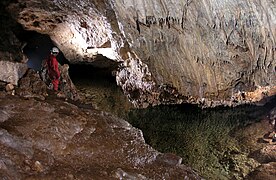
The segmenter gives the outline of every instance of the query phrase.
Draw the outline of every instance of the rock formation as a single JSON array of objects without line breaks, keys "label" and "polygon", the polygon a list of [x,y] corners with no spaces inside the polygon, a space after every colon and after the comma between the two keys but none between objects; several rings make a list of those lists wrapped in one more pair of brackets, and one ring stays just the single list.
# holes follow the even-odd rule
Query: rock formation
[{"label": "rock formation", "polygon": [[259,167],[253,172],[249,174],[247,178],[244,179],[248,180],[253,179],[257,180],[268,179],[266,180],[271,180],[275,179],[275,173],[276,163],[274,162],[269,162],[271,163],[264,164]]},{"label": "rock formation", "polygon": [[44,100],[47,95],[47,88],[46,84],[42,81],[38,73],[35,71],[31,69],[29,69],[26,74],[19,82],[19,88],[16,89],[16,94],[18,94],[18,95],[26,98],[37,97]]},{"label": "rock formation", "polygon": [[[265,103],[267,98],[276,94],[275,81],[275,14],[276,2],[269,0],[256,1],[238,0],[203,0],[199,1],[187,0],[183,1],[171,0],[150,1],[144,0],[81,0],[77,1],[57,0],[38,1],[34,0],[1,0],[0,5],[1,24],[0,67],[0,89],[3,90],[9,82],[8,91],[13,91],[12,85],[19,85],[18,94],[28,99],[4,95],[0,91],[0,143],[2,156],[0,162],[1,178],[18,179],[28,177],[38,179],[42,177],[49,178],[82,179],[90,175],[95,178],[160,179],[186,177],[197,179],[199,178],[193,171],[181,164],[182,158],[171,154],[161,154],[145,144],[141,132],[123,121],[101,112],[79,109],[74,105],[63,101],[40,98],[34,100],[46,91],[45,86],[33,86],[35,82],[40,82],[36,73],[29,70],[24,78],[21,77],[26,73],[26,58],[23,53],[24,42],[20,40],[20,31],[35,31],[41,34],[47,34],[63,53],[70,63],[92,64],[97,60],[115,61],[120,64],[115,74],[117,83],[136,107],[146,107],[151,105],[188,102],[210,107],[223,104],[231,105],[254,102]],[[68,80],[69,86],[64,90],[69,92],[73,84]],[[68,66],[63,66],[64,73],[68,77]],[[75,92],[68,95],[71,99],[75,98]],[[272,169],[276,165],[272,163],[268,167]],[[262,154],[264,159],[271,155]],[[267,168],[264,164],[260,169]],[[30,96],[26,92],[33,92]]]},{"label": "rock formation", "polygon": [[152,148],[145,143],[142,132],[135,128],[125,121],[103,112],[91,109],[82,109],[75,105],[58,99],[48,98],[45,101],[33,98],[27,99],[16,96],[9,96],[1,92],[0,93],[0,179],[180,179],[201,179],[195,172],[181,163],[181,158],[174,155],[170,155],[162,154]]},{"label": "rock formation", "polygon": [[274,59],[275,43],[275,2],[269,0],[259,1],[255,0],[251,1],[242,0],[226,1],[217,0],[197,1],[180,1],[172,0],[155,2],[143,0],[134,1],[116,0],[99,0],[74,2],[61,0],[53,1],[32,1],[20,0],[8,6],[9,12],[26,29],[49,35],[61,50],[69,61],[73,63],[86,62],[92,62],[100,55],[122,63],[117,73],[117,82],[123,89],[133,103],[138,107],[165,102],[160,96],[168,86],[174,89],[168,98],[174,103],[186,101],[190,102],[201,103],[211,106],[210,101],[220,101],[216,104],[227,104],[231,101],[245,102],[258,101],[264,97],[257,93],[258,99],[246,94],[265,87],[274,92],[275,80],[275,63]]},{"label": "rock formation", "polygon": [[28,69],[27,64],[14,62],[6,61],[0,61],[0,81],[3,81],[14,84],[14,85],[18,85],[18,83],[19,79],[23,77],[27,70]]}]

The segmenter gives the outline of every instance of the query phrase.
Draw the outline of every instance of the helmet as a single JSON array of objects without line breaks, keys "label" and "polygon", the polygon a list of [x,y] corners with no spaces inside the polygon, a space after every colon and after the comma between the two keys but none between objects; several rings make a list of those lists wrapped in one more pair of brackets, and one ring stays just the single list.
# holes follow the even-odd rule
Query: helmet
[{"label": "helmet", "polygon": [[53,47],[51,50],[52,53],[54,54],[58,54],[59,53],[59,49],[57,47]]}]

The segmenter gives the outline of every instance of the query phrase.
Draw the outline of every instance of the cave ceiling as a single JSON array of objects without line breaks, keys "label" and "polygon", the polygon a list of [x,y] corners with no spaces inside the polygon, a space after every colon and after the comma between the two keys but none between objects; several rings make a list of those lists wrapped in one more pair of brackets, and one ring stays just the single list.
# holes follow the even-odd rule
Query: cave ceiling
[{"label": "cave ceiling", "polygon": [[[7,8],[11,16],[27,30],[35,31],[44,34],[48,34],[52,40],[61,50],[71,63],[92,62],[100,55],[110,60],[122,63],[116,75],[117,83],[129,96],[132,102],[138,106],[146,106],[150,104],[191,102],[196,103],[202,103],[210,106],[216,101],[220,104],[229,104],[233,100],[243,103],[257,101],[263,98],[262,94],[273,95],[275,90],[275,43],[276,5],[274,1],[267,0],[261,1],[234,0],[180,1],[172,0],[155,2],[143,0],[132,1],[118,0],[113,1],[109,0],[100,1],[96,0],[69,1],[61,0],[49,1],[19,0],[9,4]],[[246,94],[241,98],[240,93]]]}]

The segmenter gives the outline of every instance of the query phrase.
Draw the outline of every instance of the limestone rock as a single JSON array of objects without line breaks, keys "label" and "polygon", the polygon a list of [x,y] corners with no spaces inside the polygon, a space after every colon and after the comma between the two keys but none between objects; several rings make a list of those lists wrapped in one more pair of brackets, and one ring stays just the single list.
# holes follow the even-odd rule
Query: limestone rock
[{"label": "limestone rock", "polygon": [[39,75],[35,70],[31,69],[29,69],[26,74],[19,82],[19,87],[16,91],[17,94],[24,97],[38,97],[42,99],[44,99],[47,94],[47,88],[46,84],[42,81]]},{"label": "limestone rock", "polygon": [[37,172],[42,172],[43,170],[43,166],[39,161],[35,161],[34,166],[34,170],[39,171]]},{"label": "limestone rock", "polygon": [[25,63],[27,60],[26,56],[24,56],[22,50],[22,46],[23,42],[20,42],[20,41],[16,35],[16,32],[20,29],[22,29],[22,27],[12,19],[8,12],[7,13],[6,7],[9,2],[4,0],[0,2],[0,14],[1,20],[0,39],[0,43],[1,41],[0,48],[0,61],[12,61]]},{"label": "limestone rock", "polygon": [[269,145],[263,148],[259,151],[258,155],[255,156],[255,157],[259,162],[263,163],[276,162],[276,145]]},{"label": "limestone rock", "polygon": [[[67,59],[73,63],[93,62],[100,55],[122,63],[116,75],[118,83],[133,103],[138,107],[145,107],[150,104],[191,102],[199,104],[204,97],[206,105],[214,106],[224,104],[237,105],[261,100],[266,94],[274,95],[270,92],[275,92],[275,33],[276,20],[274,13],[276,6],[275,1],[265,0],[261,1],[253,0],[249,2],[245,0],[240,1],[236,0],[230,1],[223,0],[189,1],[168,0],[155,2],[143,0],[132,1],[118,0],[105,0],[83,1],[77,4],[72,1],[49,1],[19,0],[9,6],[10,14],[27,29],[50,35],[52,39],[62,51]],[[156,96],[167,86],[174,88],[174,94],[167,99]],[[265,87],[274,88],[269,91],[263,91],[253,95],[249,94]]]},{"label": "limestone rock", "polygon": [[[228,100],[235,94],[241,92],[250,92],[255,90],[259,86],[275,86],[275,65],[273,49],[274,39],[275,34],[271,27],[276,25],[275,17],[273,19],[273,12],[276,7],[275,3],[269,0],[259,1],[223,1],[182,1],[170,0],[153,3],[143,0],[128,2],[121,0],[115,0],[115,12],[125,34],[125,37],[131,48],[142,61],[146,64],[156,84],[167,84],[175,87],[178,92],[186,96],[192,96],[197,99],[206,98],[213,100],[223,99]],[[259,6],[263,7],[262,11],[253,10],[250,8]],[[268,21],[260,17],[268,17]]]},{"label": "limestone rock", "polygon": [[251,180],[249,179],[260,180],[274,180],[276,176],[276,172],[275,170],[276,166],[276,162],[270,162],[272,163],[264,164],[259,167],[254,171],[248,175],[246,179]]},{"label": "limestone rock", "polygon": [[0,110],[0,123],[4,122],[10,118],[11,114],[12,114],[10,109],[3,107],[1,107]]},{"label": "limestone rock", "polygon": [[1,61],[0,59],[0,81],[2,81],[16,85],[18,84],[18,80],[25,74],[28,68],[26,64],[20,63],[11,62],[7,61]]},{"label": "limestone rock", "polygon": [[159,154],[156,159],[158,162],[168,164],[166,165],[176,166],[181,164],[182,162],[182,158],[174,154],[170,153],[166,153],[162,154]]},{"label": "limestone rock", "polygon": [[60,88],[65,97],[75,101],[80,99],[76,88],[71,79],[69,75],[69,65],[67,64],[62,65],[64,66],[60,66],[61,78],[60,84]]},{"label": "limestone rock", "polygon": [[[10,117],[3,119],[6,126],[1,126],[0,131],[0,154],[5,154],[0,160],[0,177],[3,179],[40,179],[44,177],[48,179],[85,179],[89,178],[96,179],[186,179],[202,179],[194,171],[179,162],[179,158],[173,158],[178,160],[171,161],[171,157],[161,154],[145,143],[142,132],[140,130],[133,127],[127,122],[111,115],[97,110],[89,109],[81,109],[76,105],[57,99],[47,99],[47,101],[36,100],[35,98],[28,99],[24,99],[17,96],[13,96],[8,98],[0,97],[0,115],[6,114]],[[157,155],[163,163],[157,161]],[[12,112],[6,112],[9,107]]]},{"label": "limestone rock", "polygon": [[7,90],[5,91],[9,91],[7,92],[14,90],[14,86],[11,84],[7,84],[5,89]]}]

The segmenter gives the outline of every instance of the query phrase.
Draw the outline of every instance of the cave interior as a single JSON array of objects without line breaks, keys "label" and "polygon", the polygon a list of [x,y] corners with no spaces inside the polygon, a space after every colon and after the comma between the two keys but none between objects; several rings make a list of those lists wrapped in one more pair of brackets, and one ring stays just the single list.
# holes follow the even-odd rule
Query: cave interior
[{"label": "cave interior", "polygon": [[[65,57],[61,50],[57,57],[58,62],[62,65],[65,64],[69,64],[69,73],[70,77],[74,83],[83,79],[88,80],[92,80],[95,82],[99,82],[105,81],[111,83],[116,83],[114,73],[117,68],[119,63],[109,59],[101,55],[98,55],[90,62],[70,63]],[[50,53],[51,48],[55,46],[55,44],[48,35],[38,33],[34,31],[25,31],[25,30],[18,33],[19,39],[24,42],[23,49],[23,53],[27,56],[28,60],[27,63],[28,67],[37,71],[41,70],[42,61],[48,57]]]}]

